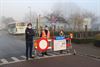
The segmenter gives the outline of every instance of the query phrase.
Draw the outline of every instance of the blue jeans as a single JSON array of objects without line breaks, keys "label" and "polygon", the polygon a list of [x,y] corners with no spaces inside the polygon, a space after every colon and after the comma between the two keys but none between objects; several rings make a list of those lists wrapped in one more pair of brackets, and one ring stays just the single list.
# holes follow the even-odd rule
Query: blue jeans
[{"label": "blue jeans", "polygon": [[32,58],[32,54],[33,46],[33,42],[31,41],[26,41],[26,58],[29,59],[27,58]]}]

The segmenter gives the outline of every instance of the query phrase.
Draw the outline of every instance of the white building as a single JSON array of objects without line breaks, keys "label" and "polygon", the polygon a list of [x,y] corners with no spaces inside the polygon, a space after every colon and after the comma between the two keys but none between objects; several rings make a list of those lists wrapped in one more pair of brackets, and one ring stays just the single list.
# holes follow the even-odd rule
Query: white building
[{"label": "white building", "polygon": [[83,28],[84,30],[86,25],[87,27],[88,28],[86,29],[91,30],[92,27],[91,22],[91,18],[85,18],[84,21],[83,26]]},{"label": "white building", "polygon": [[95,31],[100,31],[100,18],[98,18],[97,21],[95,21],[92,25],[92,30]]}]

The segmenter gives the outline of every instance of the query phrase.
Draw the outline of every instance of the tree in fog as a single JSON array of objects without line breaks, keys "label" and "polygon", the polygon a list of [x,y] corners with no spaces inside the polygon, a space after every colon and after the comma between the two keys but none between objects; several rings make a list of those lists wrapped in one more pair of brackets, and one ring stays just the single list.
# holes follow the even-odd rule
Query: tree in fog
[{"label": "tree in fog", "polygon": [[92,13],[83,9],[80,9],[82,8],[78,6],[74,3],[60,2],[59,2],[55,4],[53,8],[53,15],[55,15],[59,18],[57,19],[63,19],[63,21],[67,23],[69,27],[70,29],[71,27],[70,31],[72,28],[72,30],[77,31],[81,31],[85,30],[83,29],[84,27],[83,26],[85,22],[84,21],[85,18],[90,18],[91,20],[91,25],[95,20],[96,22],[96,18],[95,14]]},{"label": "tree in fog", "polygon": [[60,16],[62,16],[66,19],[72,14],[77,13],[75,12],[81,11],[80,7],[74,3],[69,2],[71,3],[65,2],[60,2],[56,3],[53,7],[53,9],[52,9],[55,14],[60,14]]},{"label": "tree in fog", "polygon": [[83,28],[84,19],[83,16],[78,13],[77,13],[70,15],[70,16],[69,20],[72,22],[69,22],[72,28],[72,30],[77,31],[81,31]]},{"label": "tree in fog", "polygon": [[2,23],[6,25],[9,25],[7,24],[11,23],[15,21],[13,17],[7,17],[3,16],[1,20]]},{"label": "tree in fog", "polygon": [[68,22],[69,18],[70,15],[75,13],[82,10],[80,10],[80,9],[76,4],[72,3],[62,2],[57,2],[59,3],[55,3],[54,7],[53,5],[52,13],[50,14],[49,15],[49,19],[48,17],[49,21],[51,17],[54,16],[56,17],[58,22],[63,23],[64,23],[64,24],[63,28],[64,27],[70,28],[71,24],[71,23]]},{"label": "tree in fog", "polygon": [[33,23],[36,22],[37,14],[38,13],[33,12],[32,11],[30,15],[30,13],[26,13],[23,19],[23,21],[29,23],[29,22]]},{"label": "tree in fog", "polygon": [[84,29],[84,23],[86,22],[83,20],[87,18],[88,20],[88,18],[92,20],[91,21],[86,23],[88,24],[89,22],[91,27],[91,23],[92,24],[96,21],[96,17],[94,13],[93,15],[93,13],[84,11],[85,12],[78,12],[71,15],[70,14],[69,21],[70,19],[70,24],[71,24],[74,31],[83,31]]}]

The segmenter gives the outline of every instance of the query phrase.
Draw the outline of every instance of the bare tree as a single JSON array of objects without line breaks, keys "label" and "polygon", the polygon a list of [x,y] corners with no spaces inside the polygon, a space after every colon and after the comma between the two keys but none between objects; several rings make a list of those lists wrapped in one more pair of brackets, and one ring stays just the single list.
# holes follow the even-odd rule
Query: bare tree
[{"label": "bare tree", "polygon": [[[69,20],[69,16],[72,14],[76,13],[76,12],[80,11],[80,9],[76,4],[72,3],[63,2],[59,2],[57,3],[53,6],[53,8],[52,13],[47,16],[47,19],[50,20],[51,20],[52,16],[54,16],[57,20],[56,21],[60,23],[64,23],[64,26],[62,27],[66,27],[66,26],[70,27],[72,25],[67,21]],[[79,19],[81,18],[76,18]],[[81,21],[81,20],[80,19],[80,21]],[[76,22],[77,22],[77,21],[76,20]]]},{"label": "bare tree", "polygon": [[10,23],[15,21],[13,17],[7,17],[3,16],[1,20],[1,21],[3,24],[8,25]]},{"label": "bare tree", "polygon": [[84,19],[83,18],[79,13],[74,13],[76,14],[72,14],[69,19],[71,22],[69,22],[71,26],[72,25],[73,30],[76,31],[81,31],[82,29]]},{"label": "bare tree", "polygon": [[34,12],[32,12],[30,16],[30,13],[26,13],[24,19],[23,17],[24,22],[28,22],[26,23],[31,22],[32,23],[36,22],[37,14]]},{"label": "bare tree", "polygon": [[85,22],[84,21],[85,18],[90,18],[91,19],[91,23],[90,26],[95,20],[96,22],[96,18],[98,17],[94,16],[96,15],[90,12],[77,12],[79,13],[75,13],[71,15],[70,14],[69,20],[71,21],[70,24],[71,25],[72,25],[74,31],[83,31],[84,30],[84,26],[83,26]]}]

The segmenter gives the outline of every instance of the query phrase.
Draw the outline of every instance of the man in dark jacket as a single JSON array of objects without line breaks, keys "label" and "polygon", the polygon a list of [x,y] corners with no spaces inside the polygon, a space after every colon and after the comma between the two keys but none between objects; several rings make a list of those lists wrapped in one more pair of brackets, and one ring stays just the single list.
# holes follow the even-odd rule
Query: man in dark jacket
[{"label": "man in dark jacket", "polygon": [[32,54],[33,44],[33,40],[34,32],[32,28],[32,24],[30,22],[27,26],[26,30],[25,31],[26,43],[26,60],[28,60],[28,58],[32,58]]}]

